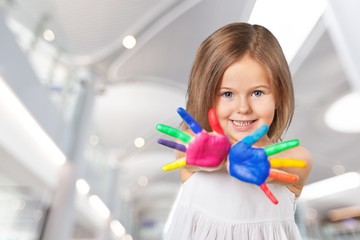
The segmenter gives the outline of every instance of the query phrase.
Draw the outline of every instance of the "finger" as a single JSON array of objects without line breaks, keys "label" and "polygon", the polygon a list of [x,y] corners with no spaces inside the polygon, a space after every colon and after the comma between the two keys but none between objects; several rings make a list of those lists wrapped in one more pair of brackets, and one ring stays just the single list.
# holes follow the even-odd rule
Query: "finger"
[{"label": "finger", "polygon": [[298,182],[299,178],[297,175],[288,173],[283,171],[275,170],[271,169],[269,175],[269,177],[275,180],[277,180],[287,182],[294,183]]},{"label": "finger", "polygon": [[306,162],[302,160],[300,160],[289,158],[271,158],[269,159],[271,167],[275,168],[286,167],[290,167],[303,168],[306,166]]},{"label": "finger", "polygon": [[181,158],[175,161],[164,165],[162,168],[163,171],[168,171],[176,169],[182,167],[186,165],[186,161],[185,158]]},{"label": "finger", "polygon": [[243,142],[249,145],[253,145],[256,142],[266,134],[269,128],[269,126],[267,125],[263,125],[260,127],[251,134],[243,138],[242,141]]},{"label": "finger", "polygon": [[171,148],[184,152],[186,152],[186,146],[182,144],[176,143],[178,142],[171,141],[164,139],[158,139],[158,143]]},{"label": "finger", "polygon": [[213,130],[219,134],[225,135],[222,128],[221,127],[217,117],[216,112],[214,108],[211,108],[208,113],[208,117],[210,125],[212,129]]},{"label": "finger", "polygon": [[184,121],[188,124],[192,131],[196,134],[201,132],[202,130],[202,128],[193,118],[186,110],[180,107],[177,110],[178,113]]},{"label": "finger", "polygon": [[261,190],[262,190],[265,194],[274,204],[278,204],[278,200],[276,198],[272,193],[269,188],[268,188],[266,183],[264,183],[260,185]]},{"label": "finger", "polygon": [[157,124],[156,129],[157,127],[157,130],[168,135],[176,138],[186,143],[189,143],[192,138],[191,136],[186,133],[183,132],[178,129],[165,125],[161,124]]},{"label": "finger", "polygon": [[266,152],[267,156],[273,155],[282,151],[284,151],[288,149],[293,148],[297,146],[299,146],[300,143],[298,139],[292,139],[294,140],[290,140],[275,144],[264,147],[264,151]]}]

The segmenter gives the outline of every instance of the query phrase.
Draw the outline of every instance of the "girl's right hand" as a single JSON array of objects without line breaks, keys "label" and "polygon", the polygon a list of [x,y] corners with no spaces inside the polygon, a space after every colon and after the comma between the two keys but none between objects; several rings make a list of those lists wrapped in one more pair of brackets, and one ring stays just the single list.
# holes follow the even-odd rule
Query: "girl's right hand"
[{"label": "girl's right hand", "polygon": [[183,108],[178,108],[177,112],[188,125],[194,134],[194,137],[180,130],[161,124],[157,124],[157,130],[180,140],[186,144],[181,144],[176,142],[163,139],[159,139],[158,143],[162,144],[166,146],[186,153],[185,157],[163,166],[163,171],[172,170],[187,165],[209,168],[216,168],[223,163],[227,156],[231,145],[230,140],[224,134],[218,122],[214,109],[210,109],[208,115],[210,124],[214,132],[208,132],[202,129],[202,127],[195,121],[191,115],[186,112]]}]

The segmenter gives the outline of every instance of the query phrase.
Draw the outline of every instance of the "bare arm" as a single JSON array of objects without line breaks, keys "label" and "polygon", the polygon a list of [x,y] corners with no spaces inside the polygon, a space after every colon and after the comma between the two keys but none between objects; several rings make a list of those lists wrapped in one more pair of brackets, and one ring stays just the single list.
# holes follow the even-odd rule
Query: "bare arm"
[{"label": "bare arm", "polygon": [[292,158],[296,159],[303,160],[306,162],[306,166],[303,168],[280,168],[278,169],[289,173],[296,174],[299,178],[298,182],[294,184],[291,184],[284,182],[272,180],[267,181],[270,183],[274,183],[284,185],[286,185],[290,191],[294,193],[297,197],[299,197],[308,177],[311,171],[312,167],[312,157],[309,151],[305,148],[301,146],[298,146],[298,147],[282,152],[271,157],[277,157],[282,158],[280,157]]},{"label": "bare arm", "polygon": [[[180,177],[182,182],[184,182],[193,175],[194,172],[199,171],[215,171],[220,169],[224,167],[222,166],[225,166],[225,158],[224,160],[219,166],[213,167],[204,167],[191,165],[187,165],[183,167],[180,168]],[[177,159],[183,158],[187,155],[183,152],[179,151],[175,151],[176,160]],[[185,132],[192,136],[194,136],[194,134],[190,129],[186,129]]]},{"label": "bare arm", "polygon": [[[193,175],[194,171],[191,171],[186,168],[188,167],[182,167],[179,169],[180,173],[180,178],[182,182],[184,182]],[[186,154],[183,152],[179,151],[175,151],[176,160],[177,159],[185,157]],[[193,137],[193,133],[190,129],[186,129],[185,132],[192,135]]]},{"label": "bare arm", "polygon": [[[180,178],[182,182],[184,182],[190,178],[194,173],[194,172],[201,171],[216,171],[221,169],[225,167],[226,166],[225,162],[227,161],[225,159],[222,164],[217,167],[208,168],[202,167],[193,166],[189,165],[182,167],[179,169],[180,173]],[[180,158],[185,157],[185,154],[182,152],[176,151],[176,159]]]}]

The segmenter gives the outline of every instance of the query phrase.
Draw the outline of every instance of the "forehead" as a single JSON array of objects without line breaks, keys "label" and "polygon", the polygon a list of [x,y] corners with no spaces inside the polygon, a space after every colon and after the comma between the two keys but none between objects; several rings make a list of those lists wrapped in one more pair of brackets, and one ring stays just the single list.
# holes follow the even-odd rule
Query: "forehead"
[{"label": "forehead", "polygon": [[222,81],[222,85],[226,85],[230,84],[231,85],[263,85],[270,86],[270,79],[265,67],[260,63],[247,55],[230,65],[225,71],[223,75]]}]

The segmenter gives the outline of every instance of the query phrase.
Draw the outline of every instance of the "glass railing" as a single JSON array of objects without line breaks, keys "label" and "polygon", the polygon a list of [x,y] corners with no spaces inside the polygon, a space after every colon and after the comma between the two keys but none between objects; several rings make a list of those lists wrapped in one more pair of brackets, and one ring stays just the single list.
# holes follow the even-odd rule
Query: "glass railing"
[{"label": "glass railing", "polygon": [[31,187],[23,185],[10,178],[0,175],[0,202],[1,200],[0,209],[0,239],[40,239],[49,205],[49,201],[48,197],[43,196],[38,192],[34,191]]}]

